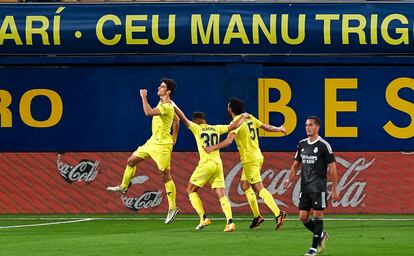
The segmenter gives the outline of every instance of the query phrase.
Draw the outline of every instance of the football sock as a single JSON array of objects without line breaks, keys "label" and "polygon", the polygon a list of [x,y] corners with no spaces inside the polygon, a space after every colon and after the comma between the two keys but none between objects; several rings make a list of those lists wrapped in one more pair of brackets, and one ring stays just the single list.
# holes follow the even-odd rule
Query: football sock
[{"label": "football sock", "polygon": [[257,200],[256,195],[252,188],[250,187],[249,189],[245,191],[245,195],[247,199],[253,214],[253,217],[256,218],[260,215],[258,204]]},{"label": "football sock", "polygon": [[120,186],[122,190],[126,190],[128,187],[130,182],[135,175],[136,171],[136,166],[132,167],[128,165],[127,165],[125,169],[121,185]]},{"label": "football sock", "polygon": [[189,194],[189,199],[191,204],[196,211],[200,218],[200,224],[203,223],[205,214],[205,211],[204,211],[202,202],[197,192],[193,192]]},{"label": "football sock", "polygon": [[303,224],[307,229],[313,233],[314,233],[315,224],[313,220],[310,218],[305,222]]},{"label": "football sock", "polygon": [[172,179],[164,184],[165,186],[167,197],[168,202],[169,206],[169,210],[176,209],[176,188],[174,183]]},{"label": "football sock", "polygon": [[264,200],[265,204],[269,207],[276,217],[280,215],[280,210],[275,202],[275,201],[272,195],[267,189],[264,188],[259,192],[259,196]]},{"label": "football sock", "polygon": [[225,196],[224,196],[219,199],[223,213],[224,213],[227,221],[229,224],[229,220],[233,219],[232,218],[232,212],[230,204],[227,197]]},{"label": "football sock", "polygon": [[320,242],[321,237],[323,229],[323,220],[318,218],[315,218],[314,221],[314,233],[313,237],[312,248],[317,248]]}]

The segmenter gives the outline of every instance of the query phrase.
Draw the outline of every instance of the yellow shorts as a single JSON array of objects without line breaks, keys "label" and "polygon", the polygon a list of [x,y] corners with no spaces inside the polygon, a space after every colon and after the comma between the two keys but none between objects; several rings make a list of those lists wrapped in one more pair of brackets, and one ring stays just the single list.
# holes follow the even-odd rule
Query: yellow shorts
[{"label": "yellow shorts", "polygon": [[219,164],[213,161],[209,161],[198,165],[190,178],[190,183],[199,187],[203,187],[205,183],[209,182],[211,184],[211,188],[215,189],[216,188],[224,188],[224,179],[223,168],[222,164]]},{"label": "yellow shorts", "polygon": [[242,164],[243,168],[242,174],[241,177],[241,181],[248,181],[250,185],[251,184],[255,184],[258,183],[262,181],[261,176],[261,170],[263,163],[263,159],[260,159],[256,160],[245,163]]},{"label": "yellow shorts", "polygon": [[170,169],[171,156],[172,152],[173,146],[172,144],[155,144],[148,141],[143,145],[141,146],[132,154],[140,158],[145,159],[149,158],[150,157],[153,159],[157,166],[160,171],[165,171],[166,169]]}]

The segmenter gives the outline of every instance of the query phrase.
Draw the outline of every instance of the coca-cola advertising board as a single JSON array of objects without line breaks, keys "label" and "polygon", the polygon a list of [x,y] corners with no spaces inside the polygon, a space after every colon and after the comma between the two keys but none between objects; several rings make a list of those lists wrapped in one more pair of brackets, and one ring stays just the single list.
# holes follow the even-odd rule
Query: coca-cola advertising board
[{"label": "coca-cola advertising board", "polygon": [[[119,184],[122,178],[123,172],[129,153],[113,153],[0,153],[0,177],[2,186],[0,186],[0,213],[165,213],[167,209],[164,187],[154,162],[148,160],[139,164],[136,175],[126,195],[109,193],[105,190],[106,186]],[[347,153],[337,152],[336,157],[338,172],[338,188],[341,198],[334,202],[330,195],[332,187],[328,183],[328,212],[337,213],[414,213],[414,154],[407,152],[369,152]],[[294,152],[266,152],[262,173],[263,182],[281,208],[291,212],[297,211],[300,188],[300,178],[287,191],[283,187],[283,182],[289,174]],[[224,166],[226,192],[235,213],[251,213],[245,197],[239,185],[242,168],[237,151],[221,153]],[[177,204],[184,213],[193,213],[185,188],[192,173],[198,162],[198,153],[173,152],[171,173],[177,188]],[[199,192],[208,213],[221,213],[221,208],[215,194],[207,185]],[[260,199],[260,208],[263,213],[270,212]]]}]

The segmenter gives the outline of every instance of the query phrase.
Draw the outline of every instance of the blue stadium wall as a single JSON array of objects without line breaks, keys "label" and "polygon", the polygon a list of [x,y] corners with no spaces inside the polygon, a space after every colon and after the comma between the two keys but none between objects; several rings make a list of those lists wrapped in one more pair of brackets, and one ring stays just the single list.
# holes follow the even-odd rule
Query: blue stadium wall
[{"label": "blue stadium wall", "polygon": [[[82,4],[0,5],[0,62],[2,66],[0,70],[0,152],[111,151],[132,151],[150,136],[150,119],[143,115],[138,89],[145,88],[149,90],[149,101],[154,106],[158,101],[156,92],[160,77],[172,77],[178,82],[178,89],[173,98],[189,116],[194,111],[205,111],[210,123],[228,123],[227,100],[235,95],[245,102],[245,110],[272,124],[286,126],[289,134],[283,138],[276,134],[261,134],[261,145],[264,151],[293,151],[297,143],[304,135],[304,122],[307,115],[319,115],[324,123],[322,133],[337,151],[412,151],[414,147],[414,48],[413,25],[414,4],[342,4]],[[175,151],[195,151],[195,145],[189,133],[182,128]]]}]

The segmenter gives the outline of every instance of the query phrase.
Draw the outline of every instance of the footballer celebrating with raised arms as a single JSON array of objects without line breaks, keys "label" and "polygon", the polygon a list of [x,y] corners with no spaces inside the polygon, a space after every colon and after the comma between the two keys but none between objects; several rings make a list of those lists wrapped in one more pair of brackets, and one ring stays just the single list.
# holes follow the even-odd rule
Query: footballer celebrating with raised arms
[{"label": "footballer celebrating with raised arms", "polygon": [[160,98],[158,105],[153,109],[149,104],[147,98],[147,89],[140,90],[140,95],[142,99],[142,104],[144,112],[146,116],[152,117],[152,135],[146,143],[138,148],[128,159],[121,184],[114,187],[106,187],[109,192],[118,192],[122,194],[126,193],[136,172],[136,168],[139,163],[149,158],[153,159],[157,166],[163,182],[165,186],[169,208],[165,223],[170,223],[175,217],[180,210],[176,205],[176,188],[170,173],[170,166],[172,150],[177,138],[179,126],[179,120],[175,113],[174,109],[171,103],[171,97],[174,93],[176,89],[176,83],[173,79],[163,78],[158,88],[157,94]]},{"label": "footballer celebrating with raised arms", "polygon": [[[206,152],[210,153],[214,151],[229,146],[235,139],[238,148],[243,169],[241,179],[241,187],[245,193],[247,199],[253,214],[253,219],[250,228],[257,228],[264,220],[260,213],[255,191],[256,191],[273,213],[275,217],[276,225],[276,230],[280,230],[284,222],[286,216],[286,212],[280,210],[277,205],[272,195],[263,185],[261,177],[261,170],[264,158],[261,152],[259,145],[257,129],[259,128],[273,132],[281,132],[286,133],[284,126],[277,127],[263,123],[257,119],[251,114],[243,123],[240,127],[230,132],[225,140],[215,145],[205,148]],[[242,101],[237,98],[233,98],[229,101],[227,110],[234,122],[242,115],[244,106]]]},{"label": "footballer celebrating with raised arms", "polygon": [[226,217],[227,222],[225,227],[224,232],[231,232],[235,231],[235,224],[233,221],[231,206],[229,201],[225,194],[224,190],[225,186],[223,168],[219,150],[215,150],[209,154],[205,152],[204,148],[210,146],[217,144],[221,135],[229,132],[239,127],[249,115],[246,113],[230,125],[211,125],[207,124],[206,115],[201,112],[193,112],[193,121],[190,121],[178,106],[172,103],[179,118],[193,134],[196,142],[200,158],[199,162],[190,179],[187,189],[188,196],[191,204],[196,211],[200,218],[199,223],[195,229],[200,230],[211,224],[211,220],[207,217],[201,200],[197,192],[202,187],[208,182],[210,183],[211,187],[216,193],[223,211]]}]

